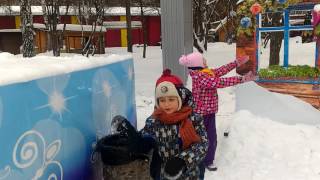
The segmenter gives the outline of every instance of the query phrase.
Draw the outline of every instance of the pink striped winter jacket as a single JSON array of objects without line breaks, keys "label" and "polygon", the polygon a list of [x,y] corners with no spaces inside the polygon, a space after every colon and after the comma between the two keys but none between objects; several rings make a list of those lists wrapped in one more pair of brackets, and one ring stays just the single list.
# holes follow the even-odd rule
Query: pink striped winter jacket
[{"label": "pink striped winter jacket", "polygon": [[236,62],[232,62],[230,63],[215,69],[213,69],[215,76],[212,76],[200,70],[190,70],[189,73],[192,79],[192,90],[195,106],[195,112],[204,115],[215,113],[217,113],[218,109],[218,99],[217,88],[222,88],[231,86],[242,83],[242,77],[238,76],[228,77],[222,78],[221,76],[225,75],[236,67]]}]

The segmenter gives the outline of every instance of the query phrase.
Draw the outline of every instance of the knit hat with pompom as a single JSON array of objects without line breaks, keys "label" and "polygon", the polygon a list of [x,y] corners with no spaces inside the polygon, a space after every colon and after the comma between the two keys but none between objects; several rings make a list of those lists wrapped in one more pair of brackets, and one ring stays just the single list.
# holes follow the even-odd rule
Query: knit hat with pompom
[{"label": "knit hat with pompom", "polygon": [[159,107],[158,98],[163,97],[172,96],[176,96],[178,99],[179,105],[178,110],[180,110],[182,106],[182,101],[180,96],[176,88],[183,87],[183,83],[181,79],[177,76],[171,74],[171,70],[169,69],[165,69],[163,72],[163,73],[156,83],[155,94],[155,103],[156,107]]},{"label": "knit hat with pompom", "polygon": [[205,67],[203,59],[203,55],[201,53],[197,52],[192,52],[194,53],[191,53],[187,55],[182,55],[179,59],[179,64],[180,64],[187,67],[200,67],[204,68]]}]

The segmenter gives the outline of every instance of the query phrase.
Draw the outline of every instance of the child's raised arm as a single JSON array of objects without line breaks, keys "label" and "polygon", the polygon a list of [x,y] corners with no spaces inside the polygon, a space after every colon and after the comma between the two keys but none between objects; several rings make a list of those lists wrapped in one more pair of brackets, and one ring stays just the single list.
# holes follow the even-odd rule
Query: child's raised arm
[{"label": "child's raised arm", "polygon": [[249,56],[243,56],[236,59],[236,60],[228,64],[227,64],[215,69],[213,69],[215,73],[216,76],[219,77],[220,77],[226,74],[231,71],[235,68],[240,66],[244,64],[249,60]]},{"label": "child's raised arm", "polygon": [[215,74],[215,76],[220,77],[228,73],[233,70],[233,69],[237,67],[237,65],[236,61],[234,61],[230,63],[222,66],[218,68],[214,69],[213,70]]},{"label": "child's raised arm", "polygon": [[216,83],[216,88],[223,88],[233,86],[239,84],[243,82],[243,77],[239,76],[232,76],[234,77],[218,78],[217,79]]},{"label": "child's raised arm", "polygon": [[237,84],[243,83],[246,82],[253,81],[257,79],[257,76],[252,73],[252,71],[249,72],[243,76],[236,76],[224,78],[216,78],[218,79],[217,82],[217,86],[215,87],[219,88],[222,88],[236,85]]}]

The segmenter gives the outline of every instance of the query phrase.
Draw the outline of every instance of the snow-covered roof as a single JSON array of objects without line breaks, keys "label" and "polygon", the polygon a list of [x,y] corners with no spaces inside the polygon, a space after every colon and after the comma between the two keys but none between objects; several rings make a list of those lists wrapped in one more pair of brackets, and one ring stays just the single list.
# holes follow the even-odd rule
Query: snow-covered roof
[{"label": "snow-covered roof", "polygon": [[[119,29],[126,28],[126,21],[107,21],[103,23],[103,26],[96,26],[95,32],[106,32],[107,29]],[[92,32],[94,28],[92,25],[88,25],[70,24],[66,24],[66,26],[65,30],[67,31]],[[33,23],[33,27],[36,29],[40,29],[44,30],[46,29],[45,24],[37,23]],[[133,29],[142,27],[142,25],[141,21],[132,21],[132,27]],[[21,32],[21,30],[19,29],[0,29],[0,32]],[[57,30],[63,30],[64,26],[64,24],[58,24],[57,26]]]},{"label": "snow-covered roof", "polygon": [[0,54],[0,70],[1,74],[0,79],[0,86],[16,83],[25,82],[32,80],[69,73],[102,66],[130,59],[132,59],[132,55],[111,55],[105,54],[87,58],[87,57],[77,54],[68,54],[62,53],[60,57],[53,57],[51,53],[44,54],[40,54],[34,57],[30,58],[22,58],[22,55],[13,55],[9,53],[4,52]]},{"label": "snow-covered roof", "polygon": [[21,29],[0,29],[0,32],[21,32]]},{"label": "snow-covered roof", "polygon": [[[0,6],[0,15],[19,15],[20,13],[20,6]],[[105,16],[114,16],[125,15],[127,10],[123,7],[109,7],[105,9]],[[149,16],[156,16],[160,15],[160,8],[152,7],[143,7],[144,15]],[[32,6],[31,9],[33,15],[41,15],[43,14],[42,10],[42,6]],[[131,7],[131,15],[136,16],[141,14],[141,10],[140,7]],[[68,15],[77,15],[78,13],[78,7],[69,7],[68,11]],[[60,15],[64,15],[66,11],[66,6],[60,6]]]},{"label": "snow-covered roof", "polygon": [[[117,29],[126,28],[127,26],[127,25],[126,21],[105,21],[104,23],[103,21],[103,26],[107,29]],[[132,28],[142,28],[142,24],[141,21],[131,21],[131,24]]]},{"label": "snow-covered roof", "polygon": [[[126,21],[105,21],[107,22],[103,22],[103,26],[96,26],[95,32],[106,32],[107,29],[119,29],[126,28]],[[94,28],[92,25],[88,25],[70,24],[66,24],[66,26],[65,30],[70,31],[77,31],[92,32]],[[132,27],[133,29],[142,27],[142,25],[141,21],[132,21]],[[35,29],[46,29],[45,24],[38,23],[34,23],[33,25]],[[64,24],[58,24],[57,26],[57,30],[63,30]]]},{"label": "snow-covered roof", "polygon": [[[106,15],[125,15],[126,13],[126,9],[123,7],[111,7],[106,9],[105,12]],[[160,15],[160,8],[150,7],[143,7],[144,15],[151,16],[156,16]],[[141,15],[141,11],[140,7],[131,7],[131,15],[135,16],[136,15]]]},{"label": "snow-covered roof", "polygon": [[[0,6],[0,15],[19,15],[20,13],[20,6]],[[44,14],[42,12],[42,7],[40,6],[32,6],[31,9],[33,15],[40,15]],[[61,10],[63,9],[61,6]]]},{"label": "snow-covered roof", "polygon": [[[65,30],[70,31],[77,31],[92,32],[94,28],[92,25],[86,25],[70,24],[66,24],[66,26]],[[45,24],[37,23],[35,23],[33,24],[34,28],[39,29],[46,29]],[[106,28],[103,26],[96,26],[95,32],[106,32]],[[57,30],[63,30],[64,24],[58,24],[57,26]]]}]

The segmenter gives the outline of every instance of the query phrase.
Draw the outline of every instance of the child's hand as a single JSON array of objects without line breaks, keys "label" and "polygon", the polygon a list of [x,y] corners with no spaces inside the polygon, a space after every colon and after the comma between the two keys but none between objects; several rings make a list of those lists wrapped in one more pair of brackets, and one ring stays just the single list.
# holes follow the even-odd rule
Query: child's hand
[{"label": "child's hand", "polygon": [[254,81],[257,80],[258,76],[257,76],[252,73],[252,71],[251,71],[247,73],[242,77],[242,82]]},{"label": "child's hand", "polygon": [[243,56],[236,58],[236,61],[235,59],[237,66],[238,67],[244,64],[249,60],[249,56],[245,55],[246,56]]}]

